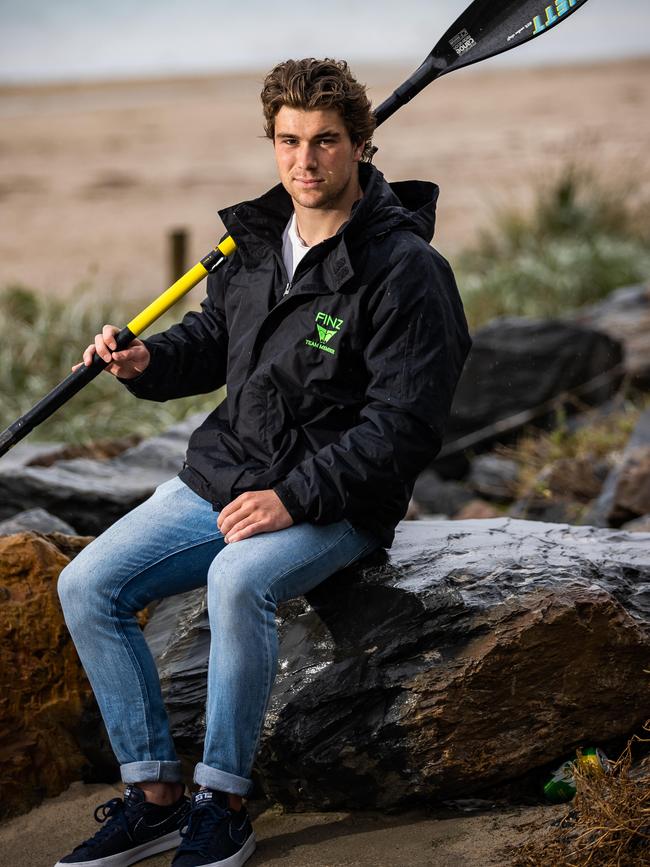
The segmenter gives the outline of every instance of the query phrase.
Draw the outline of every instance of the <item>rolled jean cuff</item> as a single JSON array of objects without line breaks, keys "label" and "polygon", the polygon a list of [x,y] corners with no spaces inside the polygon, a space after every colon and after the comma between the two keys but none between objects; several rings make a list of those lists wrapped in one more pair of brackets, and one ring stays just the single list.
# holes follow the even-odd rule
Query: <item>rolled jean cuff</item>
[{"label": "rolled jean cuff", "polygon": [[141,782],[168,782],[173,783],[182,782],[181,761],[141,761],[124,764],[120,766],[121,778],[124,783],[133,784]]},{"label": "rolled jean cuff", "polygon": [[211,767],[203,763],[198,763],[195,768],[194,777],[194,782],[201,786],[235,795],[243,796],[247,795],[252,786],[252,781],[248,779]]}]

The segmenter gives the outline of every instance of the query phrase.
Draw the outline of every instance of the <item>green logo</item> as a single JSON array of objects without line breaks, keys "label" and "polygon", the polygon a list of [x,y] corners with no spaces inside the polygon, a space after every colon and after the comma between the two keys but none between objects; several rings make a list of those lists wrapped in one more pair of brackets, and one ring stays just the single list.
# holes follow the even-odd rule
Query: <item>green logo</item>
[{"label": "green logo", "polygon": [[305,339],[306,344],[311,347],[319,349],[334,355],[337,351],[331,347],[326,345],[337,335],[343,324],[343,320],[333,316],[324,312],[317,312],[315,319],[318,340]]},{"label": "green logo", "polygon": [[337,332],[334,330],[328,330],[320,325],[316,325],[319,337],[319,338],[323,343],[327,343]]}]

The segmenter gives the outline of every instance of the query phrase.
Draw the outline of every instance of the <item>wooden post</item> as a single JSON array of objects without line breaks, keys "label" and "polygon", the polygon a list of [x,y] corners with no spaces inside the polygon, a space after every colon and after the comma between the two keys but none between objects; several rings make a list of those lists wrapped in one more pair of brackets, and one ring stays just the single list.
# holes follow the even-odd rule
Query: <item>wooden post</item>
[{"label": "wooden post", "polygon": [[169,257],[170,269],[170,284],[176,282],[187,270],[188,231],[182,227],[171,231],[168,236]]}]

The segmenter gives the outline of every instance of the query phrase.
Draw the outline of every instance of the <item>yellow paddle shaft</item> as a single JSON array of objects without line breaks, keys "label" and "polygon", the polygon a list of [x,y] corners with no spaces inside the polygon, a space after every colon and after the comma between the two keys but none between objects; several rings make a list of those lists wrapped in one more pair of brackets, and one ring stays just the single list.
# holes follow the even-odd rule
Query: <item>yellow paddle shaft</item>
[{"label": "yellow paddle shaft", "polygon": [[237,243],[228,235],[209,254],[196,264],[128,323],[127,327],[134,337],[139,335],[203,279],[223,261],[235,251]]}]

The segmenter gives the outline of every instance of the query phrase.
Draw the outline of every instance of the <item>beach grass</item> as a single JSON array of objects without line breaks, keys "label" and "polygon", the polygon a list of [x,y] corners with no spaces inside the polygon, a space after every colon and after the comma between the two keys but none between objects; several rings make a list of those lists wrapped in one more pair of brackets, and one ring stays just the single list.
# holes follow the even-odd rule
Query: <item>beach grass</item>
[{"label": "beach grass", "polygon": [[[119,298],[99,304],[93,292],[78,288],[74,295],[66,299],[51,298],[24,287],[14,286],[0,291],[0,428],[5,428],[28,410],[70,372],[72,365],[81,360],[81,353],[105,321],[120,325],[131,319],[135,311]],[[157,433],[194,411],[206,410],[215,405],[215,397],[203,395],[162,403],[135,399],[113,376],[102,373],[31,434],[32,439],[70,443],[81,443],[89,440],[121,437],[128,434],[147,436]],[[183,314],[178,309],[171,311],[152,328],[152,333],[169,326]]]},{"label": "beach grass", "polygon": [[[555,413],[555,422],[550,430],[528,428],[520,434],[514,444],[496,446],[497,453],[517,462],[519,469],[517,483],[513,487],[512,496],[516,499],[524,498],[534,491],[536,495],[550,499],[556,493],[548,487],[551,480],[544,477],[544,472],[559,462],[571,462],[574,469],[584,464],[590,468],[610,468],[621,456],[637,423],[642,412],[650,408],[650,398],[645,394],[629,389],[629,393],[619,395],[618,406],[609,413],[603,414],[599,408],[577,407],[582,413],[582,424],[575,427],[563,408]],[[570,487],[570,479],[566,477],[560,480],[565,487]]]},{"label": "beach grass", "polygon": [[589,764],[576,763],[573,770],[577,792],[564,817],[544,829],[538,829],[528,842],[509,852],[513,859],[507,862],[516,867],[639,867],[650,864],[650,774],[648,760],[635,762],[641,747],[646,749],[650,741],[650,719],[643,725],[643,734],[635,734],[628,742],[620,757],[614,762],[610,762],[605,773]]},{"label": "beach grass", "polygon": [[592,170],[569,165],[549,184],[536,190],[533,206],[527,211],[515,209],[496,211],[490,226],[480,233],[477,243],[463,252],[453,263],[470,326],[475,328],[499,316],[554,317],[603,298],[614,289],[650,279],[650,201],[638,200],[632,182],[608,184]]}]

